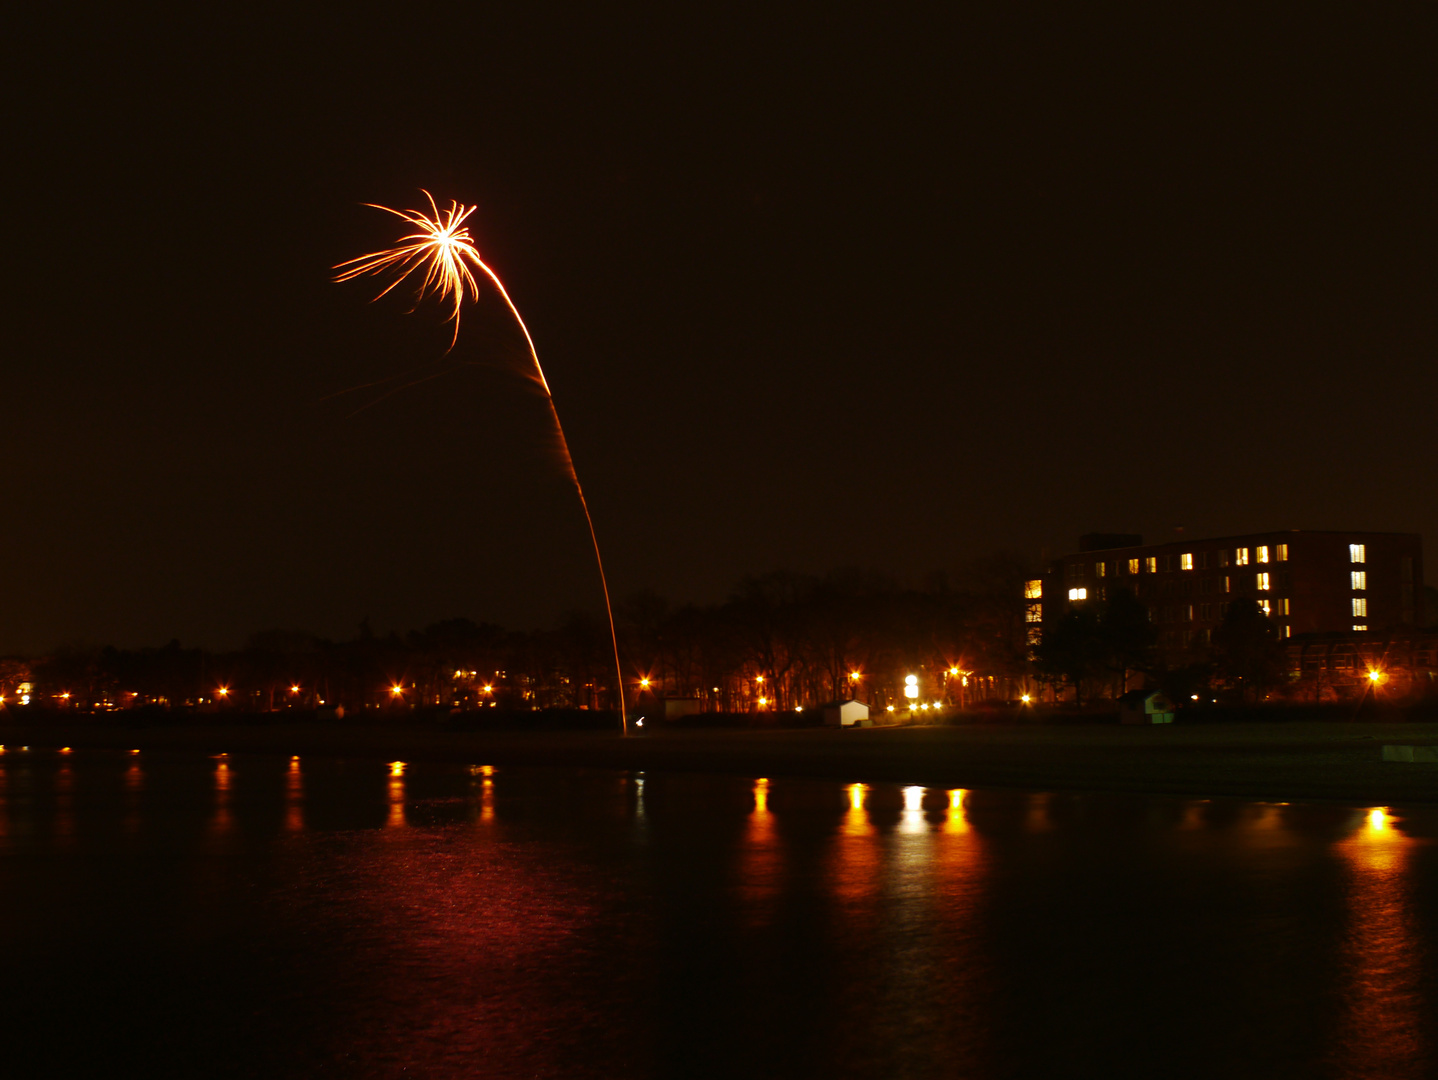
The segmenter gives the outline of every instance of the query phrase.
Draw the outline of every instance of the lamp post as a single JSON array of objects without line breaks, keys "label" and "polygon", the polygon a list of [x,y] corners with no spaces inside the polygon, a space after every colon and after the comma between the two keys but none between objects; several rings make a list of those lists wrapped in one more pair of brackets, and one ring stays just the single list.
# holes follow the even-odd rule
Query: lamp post
[{"label": "lamp post", "polygon": [[911,674],[906,676],[905,681],[904,695],[908,699],[909,715],[912,722],[914,714],[914,704],[919,694],[918,679],[916,675]]}]

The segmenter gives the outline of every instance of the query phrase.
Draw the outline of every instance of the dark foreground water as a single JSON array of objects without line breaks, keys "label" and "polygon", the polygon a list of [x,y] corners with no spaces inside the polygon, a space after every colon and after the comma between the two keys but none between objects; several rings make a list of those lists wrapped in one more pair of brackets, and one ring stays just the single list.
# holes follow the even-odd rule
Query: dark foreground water
[{"label": "dark foreground water", "polygon": [[1438,811],[862,786],[821,781],[515,770],[347,761],[41,752],[8,747],[0,757],[0,1072],[5,1076],[487,1077],[1352,1076],[1395,1078],[1434,1075],[1438,992],[1432,944],[1438,919]]}]

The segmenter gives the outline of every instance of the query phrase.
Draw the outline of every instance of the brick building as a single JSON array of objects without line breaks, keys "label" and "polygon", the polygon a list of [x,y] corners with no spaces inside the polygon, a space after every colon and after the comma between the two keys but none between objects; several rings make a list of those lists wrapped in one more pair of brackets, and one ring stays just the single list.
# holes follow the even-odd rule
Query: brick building
[{"label": "brick building", "polygon": [[1252,598],[1265,610],[1285,639],[1304,634],[1382,632],[1415,624],[1422,591],[1421,537],[1415,534],[1294,530],[1147,545],[1135,534],[1090,534],[1081,538],[1078,552],[1055,561],[1043,577],[1029,581],[1024,588],[1030,644],[1037,644],[1043,627],[1075,605],[1104,600],[1117,588],[1129,589],[1143,602],[1159,631],[1159,647],[1165,661],[1176,664],[1205,649],[1235,597]]}]

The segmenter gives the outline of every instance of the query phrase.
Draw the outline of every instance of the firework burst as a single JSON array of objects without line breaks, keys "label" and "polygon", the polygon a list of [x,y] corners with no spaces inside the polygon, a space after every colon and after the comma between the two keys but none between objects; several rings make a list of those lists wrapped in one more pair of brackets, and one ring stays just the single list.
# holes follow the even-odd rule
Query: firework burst
[{"label": "firework burst", "polygon": [[617,688],[623,729],[627,734],[627,715],[624,697],[625,685],[620,664],[611,602],[595,529],[554,401],[529,330],[497,274],[482,260],[465,223],[476,208],[452,201],[448,210],[440,212],[431,193],[424,191],[432,212],[429,216],[419,210],[397,210],[375,204],[363,204],[397,216],[416,230],[399,238],[395,247],[337,263],[335,281],[344,282],[367,276],[394,277],[374,299],[379,299],[419,273],[416,306],[430,295],[451,306],[450,320],[455,324],[450,349],[457,343],[464,299],[480,294],[475,269],[492,283],[523,333],[533,362],[535,377],[544,392],[554,422],[564,467],[575,487],[590,532],[605,601],[618,680]]}]

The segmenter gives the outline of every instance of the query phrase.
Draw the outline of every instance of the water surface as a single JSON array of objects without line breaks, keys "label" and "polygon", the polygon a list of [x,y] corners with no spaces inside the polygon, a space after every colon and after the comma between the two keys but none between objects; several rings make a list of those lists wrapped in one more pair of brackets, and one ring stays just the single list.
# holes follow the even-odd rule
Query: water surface
[{"label": "water surface", "polygon": [[0,755],[0,929],[4,942],[0,1027],[8,1076],[136,1075],[310,1077],[908,1077],[1217,1076],[1416,1077],[1431,1074],[1438,998],[1432,946],[1438,910],[1438,811],[1412,809],[845,785],[826,781],[519,769],[261,757],[59,752],[7,748]]}]

